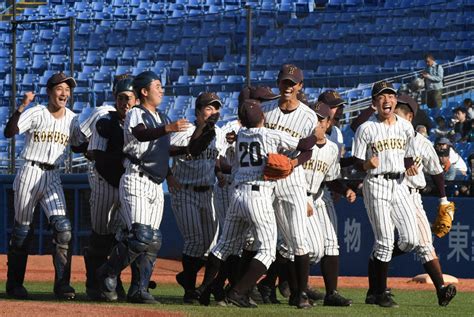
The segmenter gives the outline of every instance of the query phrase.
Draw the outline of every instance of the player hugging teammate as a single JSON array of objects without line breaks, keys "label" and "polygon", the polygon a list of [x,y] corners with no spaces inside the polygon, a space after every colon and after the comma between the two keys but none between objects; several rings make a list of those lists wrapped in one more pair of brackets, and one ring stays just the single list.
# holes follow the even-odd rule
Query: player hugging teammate
[{"label": "player hugging teammate", "polygon": [[[350,202],[355,201],[356,194],[340,182],[340,161],[343,151],[342,133],[334,124],[341,115],[344,102],[336,91],[327,91],[320,95],[313,110],[297,98],[303,90],[303,71],[294,65],[286,64],[281,67],[277,80],[279,97],[264,87],[244,89],[239,100],[238,120],[229,123],[222,131],[217,125],[222,102],[215,92],[203,92],[196,99],[194,125],[183,119],[172,122],[157,110],[164,94],[160,79],[154,72],[146,71],[133,78],[119,78],[114,87],[115,107],[101,107],[79,127],[77,117],[65,107],[75,80],[60,73],[52,76],[47,83],[48,105],[25,109],[35,96],[28,92],[22,104],[9,120],[4,131],[6,138],[26,132],[25,148],[21,154],[25,162],[14,179],[15,219],[8,251],[7,296],[24,299],[29,295],[23,285],[29,246],[33,233],[31,225],[35,206],[40,202],[53,232],[55,277],[54,293],[60,299],[74,299],[75,291],[70,285],[70,254],[71,224],[66,216],[64,195],[60,183],[58,167],[62,164],[66,147],[69,143],[76,146],[88,139],[88,156],[95,162],[90,171],[92,232],[84,256],[87,271],[86,292],[90,299],[112,301],[124,299],[134,303],[158,303],[147,290],[161,244],[160,226],[164,204],[162,181],[168,181],[173,212],[184,241],[182,256],[183,271],[175,277],[184,290],[183,302],[209,305],[211,292],[217,301],[228,302],[240,307],[256,307],[250,296],[261,276],[266,275],[257,286],[265,303],[277,303],[275,283],[278,274],[286,271],[289,288],[289,304],[302,309],[313,307],[314,300],[323,299],[326,306],[350,306],[353,302],[338,293],[339,255],[335,209],[330,192],[342,195]],[[419,192],[426,184],[421,169],[431,174],[440,194],[440,205],[434,231],[440,238],[449,231],[454,212],[454,204],[447,201],[441,168],[432,144],[414,131],[410,123],[419,105],[403,95],[397,100],[393,86],[387,82],[378,82],[372,87],[372,104],[377,113],[358,121],[351,160],[356,168],[367,173],[363,185],[364,201],[375,238],[374,246],[369,261],[369,288],[365,302],[389,308],[397,306],[387,285],[388,268],[392,257],[411,251],[418,253],[435,286],[439,305],[446,306],[456,294],[456,287],[445,285]],[[309,265],[320,262],[327,294],[318,294],[308,286]],[[129,265],[132,271],[132,283],[126,295],[120,281],[120,272]],[[282,162],[287,168],[283,176],[268,171]],[[206,265],[203,283],[196,289],[197,272]],[[222,290],[227,277],[230,282],[228,292]],[[122,238],[116,241],[117,233],[124,231]],[[213,206],[217,198],[220,212]]]}]

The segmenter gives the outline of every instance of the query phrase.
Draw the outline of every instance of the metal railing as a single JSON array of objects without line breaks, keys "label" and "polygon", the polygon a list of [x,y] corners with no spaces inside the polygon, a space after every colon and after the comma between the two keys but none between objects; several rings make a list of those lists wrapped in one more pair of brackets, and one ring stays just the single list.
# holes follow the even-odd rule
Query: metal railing
[{"label": "metal railing", "polygon": [[[474,70],[468,70],[462,72],[451,74],[444,77],[444,83],[442,91],[442,95],[448,104],[449,102],[449,98],[471,90],[474,88]],[[371,105],[371,96],[354,100],[348,100],[348,106],[344,108],[345,119],[344,123],[348,123],[358,115],[358,111],[365,109]],[[411,81],[419,76],[423,70],[419,70],[402,75],[386,78],[385,80],[392,83],[397,83],[404,84]],[[470,56],[454,62],[449,62],[441,65],[446,72],[455,67],[468,63],[474,63],[474,56]],[[347,90],[340,93],[342,97],[359,92],[361,93],[367,89],[371,89],[373,82],[365,85],[360,85],[356,88]]]}]

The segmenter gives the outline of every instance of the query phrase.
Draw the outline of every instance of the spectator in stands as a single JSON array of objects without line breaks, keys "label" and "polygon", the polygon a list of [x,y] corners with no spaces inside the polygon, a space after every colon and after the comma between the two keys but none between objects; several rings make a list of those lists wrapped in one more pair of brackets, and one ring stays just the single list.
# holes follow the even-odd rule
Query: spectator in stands
[{"label": "spectator in stands", "polygon": [[435,137],[438,138],[445,137],[449,138],[453,134],[453,130],[451,128],[447,126],[445,118],[442,116],[440,116],[435,119],[437,126],[433,131]]},{"label": "spectator in stands", "polygon": [[444,73],[443,69],[441,65],[436,63],[434,56],[430,53],[425,55],[425,62],[427,67],[425,69],[421,74],[425,81],[426,97],[426,103],[429,108],[440,108],[442,104],[442,93]]},{"label": "spectator in stands", "polygon": [[426,137],[428,137],[428,135],[427,128],[423,125],[419,125],[417,126],[416,127],[416,132],[417,132]]},{"label": "spectator in stands", "polygon": [[466,109],[462,107],[457,107],[459,108],[454,109],[453,114],[454,112],[454,117],[457,121],[457,122],[454,126],[454,132],[460,134],[460,140],[458,141],[465,142],[469,137],[470,133],[472,129],[472,120],[468,119],[467,111]]},{"label": "spectator in stands", "polygon": [[470,118],[470,119],[474,119],[474,109],[473,102],[471,98],[466,98],[465,100],[464,98],[463,104],[467,111]]},{"label": "spectator in stands", "polygon": [[458,153],[454,149],[450,140],[446,136],[438,139],[435,143],[435,148],[438,155],[440,159],[440,162],[444,169],[445,173],[445,180],[456,180],[463,179],[467,174],[467,165]]}]

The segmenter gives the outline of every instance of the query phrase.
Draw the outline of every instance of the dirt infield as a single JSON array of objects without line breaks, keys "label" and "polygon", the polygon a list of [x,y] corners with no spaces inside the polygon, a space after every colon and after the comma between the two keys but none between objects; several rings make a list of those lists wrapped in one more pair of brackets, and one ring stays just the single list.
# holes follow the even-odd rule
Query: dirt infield
[{"label": "dirt infield", "polygon": [[[69,303],[66,305],[58,305],[53,303],[18,301],[13,301],[9,302],[3,302],[0,308],[0,316],[34,316],[38,317],[43,316],[66,316],[71,317],[89,315],[101,316],[153,316],[181,316],[184,314],[138,308],[126,306],[108,305],[99,306],[95,305]],[[25,279],[28,281],[53,281],[54,277],[54,273],[51,258],[50,256],[29,256],[27,271]],[[159,284],[169,284],[176,283],[175,278],[175,274],[181,270],[181,263],[177,261],[161,259],[159,259],[152,278],[155,281]],[[427,284],[423,284],[411,282],[411,278],[389,278],[388,284],[390,288],[399,289],[428,290],[433,290],[433,285]],[[72,284],[80,283],[84,283],[85,279],[85,268],[82,256],[74,256],[72,267]],[[339,284],[339,288],[367,288],[367,277],[340,277]],[[474,280],[470,279],[459,279],[457,286],[458,290],[462,292],[474,292]],[[6,280],[7,260],[5,255],[0,255],[0,280]],[[315,287],[324,288],[324,283],[322,277],[310,277],[310,284]],[[130,272],[127,268],[122,275],[122,279],[126,282],[130,282]]]},{"label": "dirt infield", "polygon": [[141,316],[163,317],[170,316],[184,316],[184,314],[176,312],[162,311],[152,309],[138,308],[126,306],[110,305],[96,305],[67,303],[66,305],[59,305],[55,303],[19,301],[11,301],[13,302],[2,303],[0,310],[0,316],[33,316],[37,317],[42,316],[65,316],[69,317],[84,316],[136,317]]}]

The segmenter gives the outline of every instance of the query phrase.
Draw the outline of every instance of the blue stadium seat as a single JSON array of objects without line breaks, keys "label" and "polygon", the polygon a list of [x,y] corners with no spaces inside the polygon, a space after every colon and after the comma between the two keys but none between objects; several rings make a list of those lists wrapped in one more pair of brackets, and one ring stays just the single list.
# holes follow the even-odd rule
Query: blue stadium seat
[{"label": "blue stadium seat", "polygon": [[35,74],[25,74],[23,77],[21,85],[20,84],[20,89],[23,91],[33,91],[37,90],[35,88],[36,84],[38,81],[38,76]]},{"label": "blue stadium seat", "polygon": [[228,91],[240,91],[242,88],[245,82],[245,78],[243,76],[237,75],[229,75],[227,78],[227,85],[225,86],[225,90]]}]

